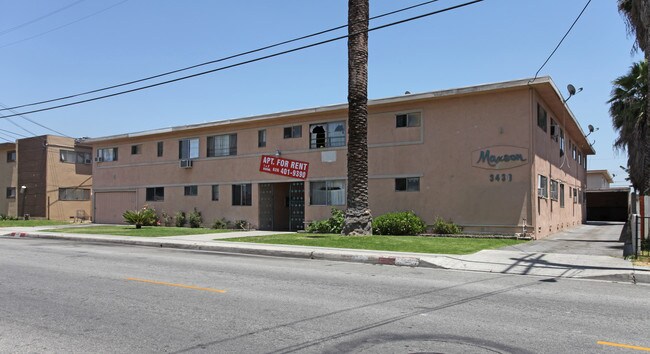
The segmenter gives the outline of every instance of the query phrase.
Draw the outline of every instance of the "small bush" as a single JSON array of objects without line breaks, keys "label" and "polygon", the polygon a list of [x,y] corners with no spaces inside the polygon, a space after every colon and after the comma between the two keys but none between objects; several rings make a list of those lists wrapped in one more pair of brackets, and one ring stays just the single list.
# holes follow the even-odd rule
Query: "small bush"
[{"label": "small bush", "polygon": [[171,227],[173,224],[174,226],[174,218],[170,215],[163,211],[161,214],[160,221],[165,227]]},{"label": "small bush", "polygon": [[19,220],[19,218],[17,217],[1,214],[0,215],[0,221],[12,221]]},{"label": "small bush", "polygon": [[250,224],[248,221],[244,220],[236,220],[234,223],[235,228],[239,229],[243,229],[246,230],[250,229]]},{"label": "small bush", "polygon": [[374,219],[372,224],[373,230],[373,234],[382,235],[415,235],[423,233],[426,229],[426,225],[423,220],[412,211],[406,211],[402,212],[395,212],[382,215]]},{"label": "small bush", "polygon": [[203,220],[201,212],[199,212],[195,207],[194,209],[189,215],[189,223],[191,228],[200,228],[202,224]]},{"label": "small bush", "polygon": [[136,211],[134,210],[128,210],[123,213],[123,217],[125,221],[129,224],[135,225],[137,229],[143,226],[158,226],[158,217],[154,208],[149,208],[146,204],[143,208]]},{"label": "small bush", "polygon": [[432,230],[434,234],[460,234],[462,231],[462,227],[453,223],[451,220],[445,221],[443,218],[437,217],[433,225],[433,229]]},{"label": "small bush", "polygon": [[178,227],[184,227],[187,223],[187,217],[185,212],[181,211],[180,211],[176,213],[175,218],[175,226]]},{"label": "small bush", "polygon": [[345,215],[343,211],[332,207],[331,213],[331,217],[328,219],[315,221],[309,224],[306,231],[313,233],[331,233],[340,234],[342,230],[345,219]]}]

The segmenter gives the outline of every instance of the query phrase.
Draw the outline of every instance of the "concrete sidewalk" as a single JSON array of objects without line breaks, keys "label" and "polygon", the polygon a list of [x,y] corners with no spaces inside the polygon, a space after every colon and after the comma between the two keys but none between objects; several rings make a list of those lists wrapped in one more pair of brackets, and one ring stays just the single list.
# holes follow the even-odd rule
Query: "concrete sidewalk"
[{"label": "concrete sidewalk", "polygon": [[425,267],[455,270],[551,277],[590,279],[638,283],[650,283],[650,267],[635,267],[630,261],[609,256],[577,254],[530,252],[519,250],[486,250],[468,255],[448,255],[344,249],[300,246],[257,244],[213,240],[234,237],[257,236],[278,232],[255,231],[183,236],[160,237],[156,238],[43,232],[42,229],[52,229],[52,226],[35,228],[8,228],[0,229],[0,235],[11,237],[26,237],[100,243],[115,243],[129,245],[186,249],[231,253],[338,261],[418,267]]}]

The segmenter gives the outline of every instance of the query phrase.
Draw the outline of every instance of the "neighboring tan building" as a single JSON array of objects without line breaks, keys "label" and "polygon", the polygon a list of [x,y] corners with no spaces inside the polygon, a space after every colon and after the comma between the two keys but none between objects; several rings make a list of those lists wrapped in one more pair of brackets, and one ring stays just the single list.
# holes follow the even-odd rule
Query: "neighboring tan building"
[{"label": "neighboring tan building", "polygon": [[[452,220],[469,232],[496,233],[518,233],[524,230],[538,238],[585,222],[584,191],[586,187],[587,156],[595,153],[574,116],[566,106],[557,88],[549,77],[521,80],[381,99],[369,101],[368,137],[369,151],[369,203],[374,216],[394,211],[413,210],[431,225],[437,216]],[[148,205],[172,215],[179,211],[199,210],[209,226],[215,219],[246,220],[262,230],[294,230],[303,228],[304,223],[329,217],[331,207],[345,208],[347,179],[347,103],[273,114],[90,139],[84,142],[93,146],[95,160],[93,180],[94,220],[100,223],[121,223],[123,211]]]},{"label": "neighboring tan building", "polygon": [[632,201],[629,187],[609,187],[613,182],[613,178],[607,170],[589,170],[587,173],[587,220],[592,221],[616,221],[623,222],[627,221]]},{"label": "neighboring tan building", "polygon": [[77,143],[75,139],[49,135],[33,137],[17,140],[17,172],[16,197],[17,203],[16,212],[18,216],[30,215],[30,217],[45,218],[55,220],[90,219],[92,178],[92,161],[91,148]]},{"label": "neighboring tan building", "polygon": [[0,196],[0,215],[16,216],[17,173],[16,166],[16,145],[13,143],[2,143],[0,146],[0,186],[2,189],[2,196]]}]

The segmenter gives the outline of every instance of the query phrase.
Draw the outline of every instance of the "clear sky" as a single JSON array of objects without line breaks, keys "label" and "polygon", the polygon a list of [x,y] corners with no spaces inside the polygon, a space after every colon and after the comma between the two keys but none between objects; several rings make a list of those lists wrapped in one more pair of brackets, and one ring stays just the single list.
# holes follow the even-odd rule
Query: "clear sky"
[{"label": "clear sky", "polygon": [[[257,0],[235,1],[196,0],[0,0],[0,104],[12,106],[73,94],[141,78],[219,58],[347,23],[347,0]],[[467,7],[370,33],[369,98],[379,98],[400,95],[407,91],[415,93],[532,77],[555,47],[588,0],[487,0]],[[73,137],[96,137],[347,102],[347,49],[345,40],[164,86],[81,105],[27,115],[29,119]],[[641,58],[640,54],[631,54],[632,40],[628,37],[614,0],[593,0],[563,44],[539,74],[551,76],[563,93],[568,83],[585,89],[567,102],[586,133],[588,123],[600,129],[589,136],[598,154],[589,159],[589,169],[608,169],[617,184],[624,184],[626,154],[613,152],[612,144],[615,138],[607,105],[613,79],[625,73],[633,62]],[[465,1],[441,0],[432,4],[371,22],[371,27],[459,4]],[[37,134],[53,133],[22,118],[0,119],[0,129],[31,135],[11,122]],[[370,0],[372,16],[420,3],[425,0]],[[193,73],[260,56],[255,55],[189,71]],[[344,34],[346,29],[299,43],[306,44]],[[299,46],[294,44],[262,53],[267,54]],[[0,130],[0,143],[12,136]]]}]

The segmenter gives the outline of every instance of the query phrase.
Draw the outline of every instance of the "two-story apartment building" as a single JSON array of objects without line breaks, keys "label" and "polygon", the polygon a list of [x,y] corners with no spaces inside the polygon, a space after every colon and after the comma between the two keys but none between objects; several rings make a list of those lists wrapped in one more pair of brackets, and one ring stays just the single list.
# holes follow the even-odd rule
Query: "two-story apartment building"
[{"label": "two-story apartment building", "polygon": [[0,146],[0,184],[3,194],[0,198],[0,215],[7,215],[16,216],[17,173],[16,166],[16,145],[13,143],[2,143]]},{"label": "two-story apartment building", "polygon": [[[369,202],[374,215],[403,210],[413,210],[430,224],[438,217],[454,220],[469,232],[513,233],[525,231],[539,237],[579,224],[585,220],[584,196],[587,156],[594,153],[576,119],[566,105],[551,78],[544,77],[533,80],[521,80],[394,97],[369,101],[368,145],[369,151]],[[209,224],[217,219],[246,220],[260,229],[279,230],[300,230],[306,222],[329,217],[331,207],[345,208],[347,179],[347,103],[272,114],[90,139],[84,142],[93,147],[95,160],[93,174],[94,221],[102,223],[121,223],[124,210],[139,208],[146,204],[172,215],[179,211],[191,212],[195,207]]]},{"label": "two-story apartment building", "polygon": [[81,144],[72,138],[49,135],[18,139],[15,143],[0,144],[0,150],[3,156],[6,154],[6,160],[0,161],[0,182],[6,189],[6,197],[0,205],[0,214],[22,217],[26,216],[56,220],[84,219],[89,220],[91,215],[92,161],[91,148]]}]

